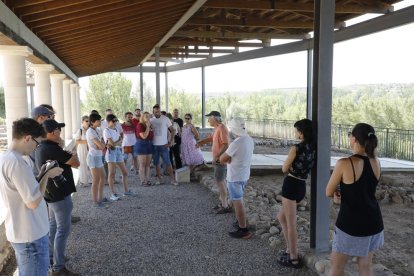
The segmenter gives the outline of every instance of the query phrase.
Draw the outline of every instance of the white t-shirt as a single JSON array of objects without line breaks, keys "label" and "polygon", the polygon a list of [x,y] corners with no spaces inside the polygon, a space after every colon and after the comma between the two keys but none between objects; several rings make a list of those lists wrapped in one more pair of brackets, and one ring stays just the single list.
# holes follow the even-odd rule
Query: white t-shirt
[{"label": "white t-shirt", "polygon": [[162,115],[158,118],[154,117],[150,119],[151,126],[154,134],[153,145],[164,145],[169,143],[169,139],[170,135],[168,129],[172,124],[170,120],[166,116]]},{"label": "white t-shirt", "polygon": [[[108,127],[108,122],[105,120],[103,120],[102,119],[100,128],[102,131]],[[117,132],[122,133],[122,127],[119,121],[116,121],[115,124],[115,128],[119,131]]]},{"label": "white t-shirt", "polygon": [[[14,151],[9,150],[0,155],[0,200],[6,208],[6,214],[5,223],[7,239],[11,242],[16,243],[23,243],[32,242],[46,235],[49,231],[49,226],[47,209],[46,204],[39,189],[39,184],[33,174],[32,170],[24,160],[21,154]],[[35,201],[38,197],[42,197],[40,204],[36,209],[29,209],[25,204]]]},{"label": "white t-shirt", "polygon": [[105,145],[110,137],[111,138],[113,142],[117,142],[119,140],[120,136],[120,134],[118,130],[116,129],[106,128],[103,130],[103,134]]},{"label": "white t-shirt", "polygon": [[227,166],[227,181],[231,182],[242,181],[247,181],[250,176],[250,170],[251,160],[253,153],[254,147],[254,143],[251,137],[247,135],[236,138],[232,143],[231,142],[225,153],[231,157],[231,162]]},{"label": "white t-shirt", "polygon": [[97,148],[97,147],[93,140],[95,138],[101,141],[101,135],[99,131],[91,127],[87,130],[86,134],[86,138],[89,149],[88,155],[89,154],[93,156],[102,156],[102,150]]},{"label": "white t-shirt", "polygon": [[134,127],[133,123],[131,126],[125,125],[124,124],[123,133],[122,147],[135,145],[136,141],[135,125]]}]

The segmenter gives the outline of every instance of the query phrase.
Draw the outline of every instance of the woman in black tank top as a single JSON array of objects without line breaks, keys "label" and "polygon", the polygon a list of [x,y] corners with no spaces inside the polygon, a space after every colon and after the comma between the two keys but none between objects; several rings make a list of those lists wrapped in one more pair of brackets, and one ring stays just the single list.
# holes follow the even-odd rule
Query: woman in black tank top
[{"label": "woman in black tank top", "polygon": [[[329,275],[343,275],[347,260],[349,256],[358,256],[359,275],[372,275],[372,260],[374,251],[380,248],[383,244],[383,223],[380,208],[375,196],[375,192],[379,181],[380,173],[379,161],[375,157],[375,152],[378,142],[373,127],[364,123],[358,123],[348,135],[350,140],[350,146],[353,152],[352,156],[348,158],[341,158],[337,163],[326,188],[326,196],[331,197],[340,198],[340,202],[341,206],[336,223],[335,234],[332,245],[331,266],[331,270]],[[340,184],[340,193],[336,188]]]}]

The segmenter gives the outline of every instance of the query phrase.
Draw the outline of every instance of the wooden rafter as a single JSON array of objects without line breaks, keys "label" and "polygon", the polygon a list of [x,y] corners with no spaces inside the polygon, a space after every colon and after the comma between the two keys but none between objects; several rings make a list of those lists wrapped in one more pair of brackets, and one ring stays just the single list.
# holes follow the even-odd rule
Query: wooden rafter
[{"label": "wooden rafter", "polygon": [[226,32],[228,31],[223,32],[203,31],[179,31],[174,34],[174,37],[187,37],[210,38],[221,38],[244,39],[260,39],[258,40],[265,39],[302,39],[307,37],[307,35],[299,34],[284,34],[272,32],[273,33],[249,32]]},{"label": "wooden rafter", "polygon": [[262,43],[250,43],[246,42],[230,41],[225,42],[221,41],[214,41],[216,42],[208,41],[199,41],[187,39],[180,40],[170,39],[163,45],[168,46],[204,46],[208,47],[212,46],[231,47],[262,47],[266,46]]}]

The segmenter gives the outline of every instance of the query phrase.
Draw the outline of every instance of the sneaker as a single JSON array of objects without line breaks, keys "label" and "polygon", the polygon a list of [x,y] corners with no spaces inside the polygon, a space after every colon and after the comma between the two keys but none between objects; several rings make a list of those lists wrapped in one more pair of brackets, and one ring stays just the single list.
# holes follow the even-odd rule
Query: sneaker
[{"label": "sneaker", "polygon": [[161,183],[160,179],[158,177],[155,183],[155,185],[160,185]]},{"label": "sneaker", "polygon": [[244,239],[249,239],[254,235],[250,232],[249,232],[247,228],[239,228],[235,231],[229,232],[229,236],[233,238]]},{"label": "sneaker", "polygon": [[69,270],[65,267],[63,268],[58,271],[53,271],[48,275],[55,276],[76,276],[81,275],[76,273],[75,273]]},{"label": "sneaker", "polygon": [[231,206],[229,206],[225,208],[223,207],[219,208],[216,213],[216,214],[220,214],[231,213],[233,210]]},{"label": "sneaker", "polygon": [[100,208],[104,207],[103,203],[101,202],[97,202],[93,204],[93,207],[98,208]]},{"label": "sneaker", "polygon": [[128,192],[124,192],[123,196],[135,196],[135,194],[130,190],[126,191]]},{"label": "sneaker", "polygon": [[119,200],[119,196],[118,198],[117,194],[113,194],[110,196],[110,200],[112,201],[116,201]]},{"label": "sneaker", "polygon": [[134,167],[132,165],[130,168],[130,171],[134,171]]},{"label": "sneaker", "polygon": [[171,182],[172,185],[176,186],[180,185],[179,184],[177,181],[173,180]]},{"label": "sneaker", "polygon": [[106,203],[110,201],[105,197],[104,196],[101,202],[102,203]]}]

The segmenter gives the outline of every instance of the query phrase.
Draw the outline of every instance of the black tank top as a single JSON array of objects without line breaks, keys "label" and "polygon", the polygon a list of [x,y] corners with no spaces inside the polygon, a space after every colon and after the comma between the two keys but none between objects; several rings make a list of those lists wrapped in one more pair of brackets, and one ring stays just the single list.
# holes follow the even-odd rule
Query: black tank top
[{"label": "black tank top", "polygon": [[361,177],[356,181],[354,166],[353,165],[351,157],[350,159],[354,176],[354,184],[348,184],[340,183],[341,195],[341,202],[340,209],[336,223],[336,226],[341,230],[349,235],[361,237],[374,235],[381,232],[384,228],[381,211],[375,196],[375,192],[379,181],[377,179],[373,171],[368,156],[354,155],[355,157],[363,159],[364,165]]},{"label": "black tank top", "polygon": [[295,144],[296,150],[296,156],[291,166],[289,173],[294,176],[303,179],[307,179],[307,177],[314,164],[315,155],[315,151],[313,147],[310,144],[302,142],[302,143]]}]

